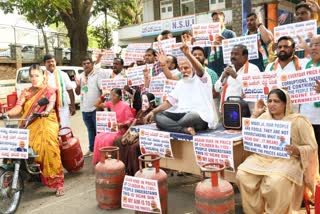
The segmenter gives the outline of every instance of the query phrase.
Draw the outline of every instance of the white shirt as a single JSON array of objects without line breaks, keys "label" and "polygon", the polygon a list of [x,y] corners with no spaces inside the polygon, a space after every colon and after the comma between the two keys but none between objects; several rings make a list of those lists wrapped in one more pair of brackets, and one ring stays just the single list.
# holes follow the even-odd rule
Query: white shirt
[{"label": "white shirt", "polygon": [[[224,102],[230,96],[235,96],[242,97],[243,92],[242,89],[242,78],[244,74],[244,69],[245,65],[244,64],[237,72],[237,76],[234,80],[234,78],[230,76],[227,79],[227,83],[228,85],[226,91],[225,98]],[[251,63],[249,63],[248,66],[248,74],[259,74],[260,72],[259,68],[255,65]],[[222,74],[215,84],[215,90],[218,92],[222,92],[223,88],[221,80],[222,76]],[[233,69],[235,70],[234,66]]]},{"label": "white shirt", "polygon": [[211,78],[206,72],[201,78],[195,74],[194,74],[193,78],[188,81],[182,79],[178,81],[174,89],[169,95],[167,99],[172,106],[168,112],[179,113],[195,112],[199,114],[202,120],[208,123],[208,128],[216,128],[218,123],[218,118],[214,118],[213,108],[212,87]]},{"label": "white shirt", "polygon": [[[274,64],[274,62],[268,64],[265,70],[265,72],[278,72],[276,73],[283,72],[288,72],[295,71],[296,69],[293,61],[289,62],[284,68],[282,68],[279,63],[276,70],[273,70],[272,68]],[[308,59],[300,59],[299,57],[299,64],[301,68],[305,68],[306,64],[308,63]]]},{"label": "white shirt", "polygon": [[125,72],[123,69],[120,73],[116,74],[112,72],[114,71],[111,69],[107,69],[106,71],[105,69],[105,74],[107,79],[113,78],[114,79],[119,79],[124,78],[126,77]]},{"label": "white shirt", "polygon": [[[73,90],[74,88],[74,86],[71,81],[67,73],[64,72],[56,69],[55,71],[53,72],[47,71],[46,71],[48,75],[48,86],[60,90],[62,102],[64,104],[63,107],[68,107],[68,106],[70,103],[70,98],[68,93],[67,90]],[[56,72],[60,72],[62,79],[63,83],[64,81],[63,87],[64,85],[63,94],[62,96],[61,86],[56,86],[55,74],[54,72]],[[59,75],[58,73],[58,77],[59,79]]]}]

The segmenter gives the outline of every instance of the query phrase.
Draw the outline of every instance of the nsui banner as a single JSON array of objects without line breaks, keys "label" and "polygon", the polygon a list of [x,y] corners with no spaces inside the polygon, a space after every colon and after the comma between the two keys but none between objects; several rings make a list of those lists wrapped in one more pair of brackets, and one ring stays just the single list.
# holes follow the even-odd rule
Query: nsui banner
[{"label": "nsui banner", "polygon": [[290,144],[291,130],[291,122],[286,121],[270,120],[263,120],[259,119],[245,118],[242,122],[243,145],[245,150],[256,153],[275,157],[290,158],[286,150],[284,150],[285,146]]}]

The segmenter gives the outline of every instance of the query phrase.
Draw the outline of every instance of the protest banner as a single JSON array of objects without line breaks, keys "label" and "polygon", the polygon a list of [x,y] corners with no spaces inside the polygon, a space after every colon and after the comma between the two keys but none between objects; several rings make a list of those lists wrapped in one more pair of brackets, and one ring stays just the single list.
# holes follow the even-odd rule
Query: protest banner
[{"label": "protest banner", "polygon": [[111,89],[116,88],[122,88],[120,89],[125,88],[123,87],[127,85],[127,78],[121,78],[117,79],[102,79],[101,81],[101,85],[102,93],[105,93],[111,91]]},{"label": "protest banner", "polygon": [[118,131],[117,126],[115,130],[112,130],[113,125],[114,126],[118,124],[117,123],[116,114],[115,112],[103,111],[97,111],[96,114],[96,127],[97,133],[104,132],[116,132]]},{"label": "protest banner", "polygon": [[225,164],[225,170],[234,171],[233,148],[233,139],[215,138],[207,136],[193,136],[193,142],[194,152],[196,160],[196,163],[200,166],[201,166],[206,163],[218,163]]},{"label": "protest banner", "polygon": [[170,158],[174,158],[171,147],[170,138],[170,133],[161,131],[144,129],[140,129],[139,132],[139,137],[140,149],[142,154],[148,153],[157,154],[161,156],[161,157]]},{"label": "protest banner", "polygon": [[152,77],[150,82],[149,89],[148,91],[154,95],[155,97],[159,98],[163,99],[162,98],[164,91],[164,87],[166,79],[165,77],[159,77],[161,78],[153,77]]},{"label": "protest banner", "polygon": [[280,37],[289,35],[294,39],[295,43],[295,47],[298,47],[300,42],[299,43],[298,35],[302,37],[305,41],[309,42],[312,37],[317,35],[317,21],[315,20],[311,20],[309,21],[299,22],[295,23],[277,26],[274,29],[274,41],[277,42]]},{"label": "protest banner", "polygon": [[167,56],[168,54],[172,55],[172,48],[175,46],[176,42],[176,38],[171,38],[169,39],[163,40],[156,42],[153,43],[153,49],[156,49],[154,50],[159,51],[159,49],[162,49]]},{"label": "protest banner", "polygon": [[162,101],[165,101],[167,97],[175,87],[178,81],[174,80],[170,80],[168,78],[165,82],[164,86],[163,93]]},{"label": "protest banner", "polygon": [[29,134],[29,130],[28,129],[8,128],[0,128],[0,159],[5,158],[24,159],[28,159]]},{"label": "protest banner", "polygon": [[129,66],[130,64],[135,62],[138,60],[142,60],[144,59],[145,51],[149,48],[151,47],[151,43],[130,43],[125,50],[122,55],[123,61],[124,59],[124,64],[125,66]]},{"label": "protest banner", "polygon": [[304,69],[306,70],[295,71],[283,73],[278,73],[278,86],[281,88],[286,88],[291,99],[291,102],[295,104],[300,104],[305,103],[316,102],[320,101],[320,94],[315,91],[313,87],[316,83],[315,80],[320,80],[320,67],[314,67],[316,68]]},{"label": "protest banner", "polygon": [[255,102],[260,99],[266,99],[269,93],[272,89],[272,88],[277,87],[277,73],[273,72],[275,73],[262,73],[253,75],[247,74],[243,75],[242,80],[242,84],[243,92],[245,95],[244,99],[249,102]]},{"label": "protest banner", "polygon": [[180,43],[178,43],[172,44],[172,55],[176,57],[184,57],[184,53],[180,50],[180,48],[182,45],[181,41]]},{"label": "protest banner", "polygon": [[112,50],[106,50],[108,49],[102,50],[98,49],[94,49],[92,53],[94,59],[96,59],[101,52],[103,53],[102,57],[101,58],[101,65],[104,66],[111,66],[113,65],[113,61],[116,56],[115,52]]},{"label": "protest banner", "polygon": [[291,129],[291,122],[286,121],[272,120],[266,120],[247,118],[242,119],[242,125],[243,129],[242,130],[244,150],[256,153],[275,157],[286,158],[291,158],[288,154],[284,149],[286,145],[290,145]]},{"label": "protest banner", "polygon": [[207,40],[197,40],[199,41],[195,41],[193,44],[193,46],[199,46],[204,48],[205,47],[213,47],[211,46],[215,43],[213,41]]},{"label": "protest banner", "polygon": [[142,66],[137,66],[128,68],[127,72],[128,84],[130,86],[139,86],[144,84],[144,69],[146,69],[146,65],[140,65]]},{"label": "protest banner", "polygon": [[187,30],[191,30],[192,25],[196,23],[196,19],[195,15],[188,15],[190,16],[174,17],[176,18],[162,20],[151,22],[147,22],[142,24],[142,29],[141,31],[142,37],[151,36],[156,36],[160,34],[163,30],[170,30],[172,33],[185,31]]},{"label": "protest banner", "polygon": [[156,180],[153,180],[144,178],[140,178],[126,175],[123,182],[121,198],[121,208],[139,211],[147,213],[161,213],[161,208],[159,192],[158,188],[158,184]]},{"label": "protest banner", "polygon": [[218,34],[220,35],[221,33],[221,27],[219,22],[213,22],[215,23],[197,24],[192,25],[193,38],[197,41],[198,40],[207,40],[214,41],[215,39],[215,35]]},{"label": "protest banner", "polygon": [[250,60],[259,58],[259,52],[258,45],[257,34],[253,34],[253,35],[244,36],[228,39],[226,39],[222,40],[223,54],[224,60],[224,64],[231,64],[231,60],[230,60],[232,48],[236,45],[239,44],[245,45],[247,48],[249,53],[248,58]]}]

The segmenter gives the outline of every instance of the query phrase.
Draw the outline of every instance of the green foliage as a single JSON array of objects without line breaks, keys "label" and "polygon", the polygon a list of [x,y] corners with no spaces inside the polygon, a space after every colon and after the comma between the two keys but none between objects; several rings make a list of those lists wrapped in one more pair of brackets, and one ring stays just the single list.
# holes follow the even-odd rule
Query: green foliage
[{"label": "green foliage", "polygon": [[112,31],[114,30],[115,26],[107,25],[107,27],[104,23],[104,25],[95,27],[92,27],[89,31],[89,35],[93,35],[91,36],[96,39],[98,43],[98,48],[101,49],[110,49],[113,43],[112,38]]}]

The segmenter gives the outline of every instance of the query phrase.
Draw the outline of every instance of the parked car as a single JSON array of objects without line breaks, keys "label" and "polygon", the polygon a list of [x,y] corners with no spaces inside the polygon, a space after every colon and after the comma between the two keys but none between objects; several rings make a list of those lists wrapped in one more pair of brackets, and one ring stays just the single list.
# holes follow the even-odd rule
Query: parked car
[{"label": "parked car", "polygon": [[[27,46],[23,46],[23,48],[21,50],[22,58],[25,59],[34,59],[35,57],[35,52],[34,48],[36,48],[32,45],[25,45]],[[9,58],[13,56],[11,56],[11,52],[10,48],[8,49],[0,52],[0,57],[7,57]]]},{"label": "parked car", "polygon": [[[31,82],[29,74],[29,67],[23,67],[19,69],[18,69],[16,73],[16,82],[15,87],[18,97],[24,89],[28,87],[31,87]],[[78,76],[83,72],[83,68],[82,67],[72,66],[57,66],[57,69],[59,69],[67,73],[74,86],[75,89],[76,85],[75,79],[80,77]],[[80,103],[80,96],[75,94],[75,102],[78,106]],[[45,70],[45,67],[42,67],[43,70]]]}]

